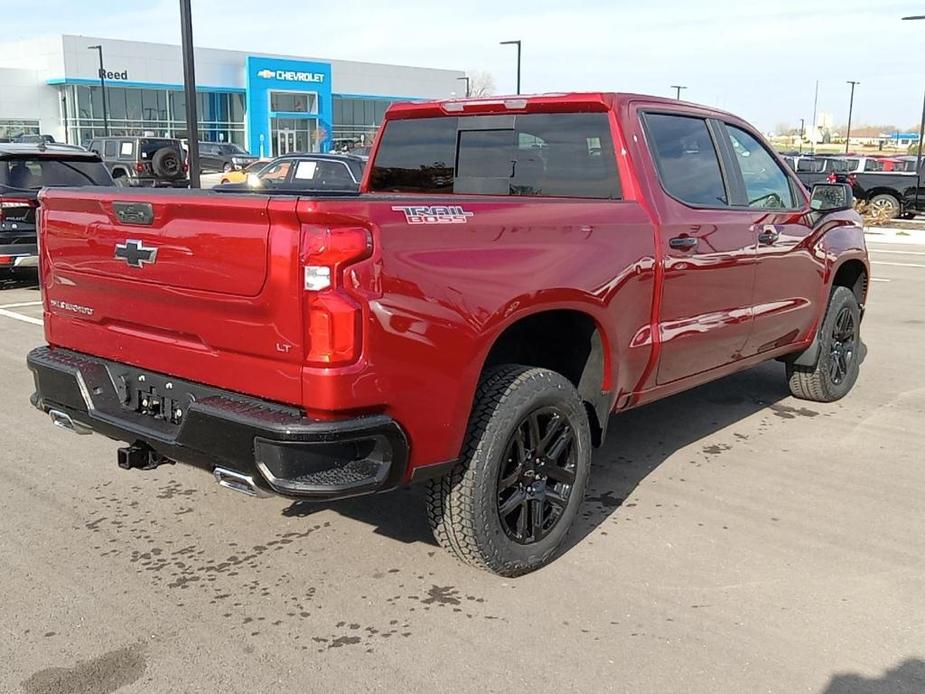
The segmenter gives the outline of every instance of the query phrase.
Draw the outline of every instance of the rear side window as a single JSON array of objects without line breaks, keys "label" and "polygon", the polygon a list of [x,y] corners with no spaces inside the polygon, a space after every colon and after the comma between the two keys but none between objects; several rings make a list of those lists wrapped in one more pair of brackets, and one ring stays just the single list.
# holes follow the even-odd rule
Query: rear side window
[{"label": "rear side window", "polygon": [[644,118],[650,141],[649,145],[656,162],[658,173],[664,187],[669,194],[681,201],[691,205],[712,207],[728,205],[728,199],[716,150],[705,120],[701,118],[649,113]]},{"label": "rear side window", "polygon": [[607,113],[563,113],[448,117],[390,121],[385,128],[371,175],[371,190],[394,192],[480,194],[519,196],[619,199],[620,188]]},{"label": "rear side window", "polygon": [[116,141],[112,140],[107,140],[104,145],[105,151],[105,156],[108,158],[115,157],[117,152],[117,145]]}]

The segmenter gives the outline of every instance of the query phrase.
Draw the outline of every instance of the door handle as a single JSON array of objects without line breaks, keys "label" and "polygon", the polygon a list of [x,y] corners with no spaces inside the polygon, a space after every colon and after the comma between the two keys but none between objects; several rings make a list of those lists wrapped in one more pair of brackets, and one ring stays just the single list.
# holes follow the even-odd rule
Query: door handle
[{"label": "door handle", "polygon": [[672,249],[685,250],[690,250],[698,245],[699,241],[696,237],[684,236],[671,238],[669,241],[669,245]]},{"label": "door handle", "polygon": [[758,236],[758,240],[761,244],[768,245],[774,244],[780,238],[780,232],[774,225],[766,225]]}]

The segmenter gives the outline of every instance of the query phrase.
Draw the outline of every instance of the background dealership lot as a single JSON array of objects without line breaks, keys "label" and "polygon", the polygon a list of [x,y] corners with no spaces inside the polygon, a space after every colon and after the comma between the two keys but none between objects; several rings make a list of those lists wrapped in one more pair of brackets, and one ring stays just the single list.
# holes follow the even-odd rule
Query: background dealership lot
[{"label": "background dealership lot", "polygon": [[32,386],[23,355],[43,341],[38,291],[22,286],[0,292],[0,420],[6,443],[0,478],[6,491],[0,546],[5,594],[0,639],[16,656],[0,659],[0,691],[53,692],[66,682],[78,691],[272,691],[295,686],[305,691],[475,691],[828,692],[925,691],[925,517],[919,433],[925,412],[925,380],[916,351],[924,332],[925,246],[872,242],[874,281],[863,332],[869,351],[857,388],[846,400],[829,405],[798,402],[787,396],[782,367],[772,363],[615,418],[607,445],[596,454],[591,489],[569,551],[553,565],[523,579],[505,580],[463,568],[432,544],[417,490],[325,505],[294,504],[281,499],[253,501],[217,488],[205,472],[172,465],[148,473],[116,469],[115,442],[58,431],[27,403]]}]

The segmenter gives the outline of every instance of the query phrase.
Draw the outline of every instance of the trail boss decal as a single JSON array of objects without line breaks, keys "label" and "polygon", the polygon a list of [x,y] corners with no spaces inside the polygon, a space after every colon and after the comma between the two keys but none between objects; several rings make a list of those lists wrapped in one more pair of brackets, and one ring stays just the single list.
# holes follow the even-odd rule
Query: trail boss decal
[{"label": "trail boss decal", "polygon": [[468,218],[474,216],[473,212],[466,211],[460,206],[392,206],[392,210],[404,213],[407,223],[412,225],[423,224],[466,224]]}]

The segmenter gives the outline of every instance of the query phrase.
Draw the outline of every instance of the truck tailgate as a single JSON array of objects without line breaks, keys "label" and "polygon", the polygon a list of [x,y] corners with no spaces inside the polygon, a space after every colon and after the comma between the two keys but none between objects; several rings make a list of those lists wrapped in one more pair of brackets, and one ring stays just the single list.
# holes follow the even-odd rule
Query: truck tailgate
[{"label": "truck tailgate", "polygon": [[299,280],[299,229],[294,199],[250,195],[234,196],[195,191],[115,191],[111,189],[46,189],[42,194],[41,244],[46,334],[49,343],[203,383],[292,404],[301,403],[302,327]]}]

